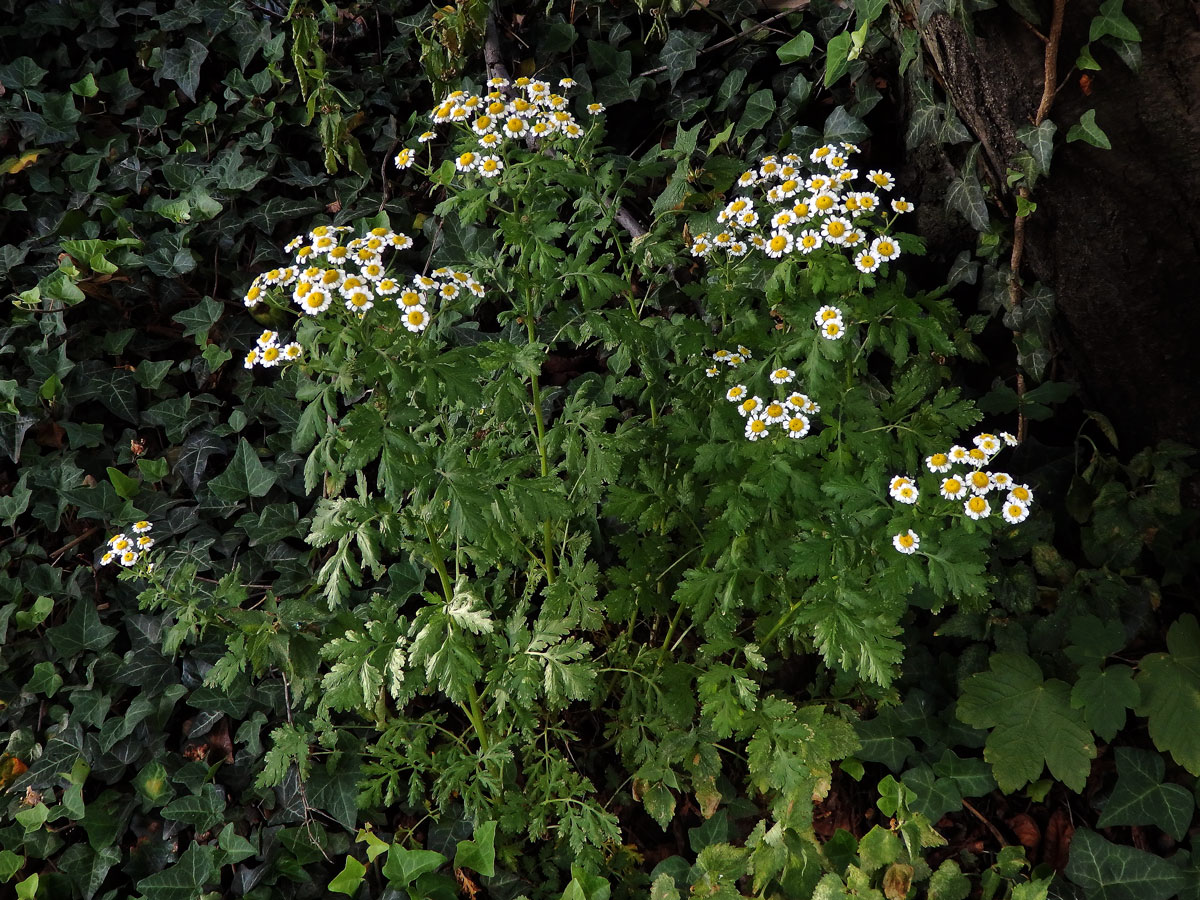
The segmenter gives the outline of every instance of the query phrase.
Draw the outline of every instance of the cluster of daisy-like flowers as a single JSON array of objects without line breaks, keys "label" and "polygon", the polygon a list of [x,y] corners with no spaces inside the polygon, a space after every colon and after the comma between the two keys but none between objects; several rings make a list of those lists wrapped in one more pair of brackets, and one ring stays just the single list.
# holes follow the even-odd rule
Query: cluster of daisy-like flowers
[{"label": "cluster of daisy-like flowers", "polygon": [[914,205],[901,197],[885,203],[878,191],[890,192],[895,186],[893,175],[881,170],[869,170],[865,176],[867,190],[855,190],[860,171],[850,167],[850,156],[859,151],[855,145],[843,143],[821,145],[810,154],[809,161],[816,169],[806,171],[804,159],[795,154],[766,157],[738,178],[738,187],[760,191],[757,199],[750,193],[734,198],[716,216],[720,231],[700,234],[693,239],[691,253],[700,258],[723,252],[731,257],[743,257],[753,248],[776,260],[792,253],[807,255],[823,247],[849,250],[856,268],[863,273],[873,273],[883,264],[900,256],[900,246],[886,231],[899,213],[913,211]]},{"label": "cluster of daisy-like flowers", "polygon": [[[794,391],[783,398],[765,401],[760,397],[751,394],[744,384],[736,384],[726,391],[725,398],[736,405],[737,412],[746,420],[745,437],[752,442],[771,436],[771,426],[780,426],[781,432],[791,439],[802,439],[811,431],[811,418],[820,412],[820,406],[805,394]],[[750,350],[739,345],[736,352],[724,349],[716,351],[712,356],[713,365],[706,369],[707,377],[716,377],[722,365],[736,369],[752,356]],[[793,384],[796,374],[793,370],[782,367],[770,372],[771,384],[781,386]]]},{"label": "cluster of daisy-like flowers", "polygon": [[[435,303],[449,302],[465,292],[478,298],[484,296],[484,288],[469,274],[439,267],[428,275],[416,274],[409,279],[397,275],[385,254],[413,247],[413,238],[380,226],[353,238],[351,226],[320,226],[291,240],[283,248],[294,255],[294,265],[258,274],[243,299],[248,309],[269,298],[290,298],[304,315],[317,316],[332,308],[343,309],[359,318],[385,300],[395,302],[403,325],[410,332],[423,332],[429,325]],[[257,365],[271,366],[301,358],[304,350],[297,342],[282,344],[276,331],[264,331],[245,359],[247,369]]]},{"label": "cluster of daisy-like flowers", "polygon": [[[431,111],[430,117],[435,126],[448,123],[459,126],[471,139],[456,148],[455,167],[459,173],[474,173],[484,178],[497,177],[505,169],[505,150],[513,141],[563,139],[576,140],[584,136],[584,129],[568,110],[568,99],[561,93],[555,92],[547,81],[520,77],[511,82],[502,78],[491,78],[486,85],[491,89],[482,95],[456,89]],[[416,148],[406,146],[393,160],[399,169],[407,169],[416,162]],[[421,145],[437,138],[436,131],[430,130],[417,137]],[[557,85],[564,92],[576,85],[572,78],[562,78]],[[605,111],[601,103],[587,105],[587,112],[594,116]]]},{"label": "cluster of daisy-like flowers", "polygon": [[[941,475],[938,494],[946,500],[963,503],[963,514],[974,521],[989,517],[993,511],[989,493],[995,498],[1003,493],[1004,499],[998,505],[1001,517],[1009,524],[1018,524],[1028,518],[1034,495],[1028,485],[1017,483],[1009,473],[987,470],[990,464],[1004,447],[1016,446],[1017,438],[1005,431],[997,435],[985,433],[975,436],[970,448],[954,445],[945,452],[938,452],[926,458],[925,465],[934,476]],[[892,477],[888,492],[894,501],[912,506],[918,502],[920,492],[915,480],[906,475]],[[911,554],[919,549],[920,538],[914,531],[893,536],[893,545],[900,553]]]},{"label": "cluster of daisy-like flowers", "polygon": [[102,556],[99,562],[101,566],[117,563],[125,567],[131,567],[136,564],[143,554],[154,546],[154,540],[149,535],[153,525],[147,521],[139,521],[130,526],[131,534],[119,533],[110,538],[107,543],[108,549]]},{"label": "cluster of daisy-like flowers", "polygon": [[814,322],[822,337],[828,340],[835,341],[844,337],[846,330],[842,311],[837,306],[825,305],[820,308],[814,316]]}]

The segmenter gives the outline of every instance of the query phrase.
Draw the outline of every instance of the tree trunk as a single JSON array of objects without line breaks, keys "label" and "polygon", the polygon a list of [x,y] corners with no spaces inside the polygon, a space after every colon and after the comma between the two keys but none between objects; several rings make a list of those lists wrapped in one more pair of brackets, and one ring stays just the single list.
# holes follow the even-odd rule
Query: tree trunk
[{"label": "tree trunk", "polygon": [[[1058,91],[1048,116],[1059,126],[1050,174],[1032,192],[1038,208],[1027,221],[1022,275],[1027,284],[1037,279],[1057,293],[1059,361],[1082,384],[1085,405],[1110,416],[1127,451],[1168,437],[1196,444],[1200,428],[1200,406],[1194,399],[1200,380],[1200,153],[1200,23],[1196,4],[1187,0],[1147,0],[1125,8],[1142,33],[1143,64],[1136,74],[1099,42],[1091,47],[1103,70],[1083,73],[1072,66],[1087,37],[1097,3],[1069,1],[1058,56]],[[983,145],[983,154],[1002,193],[1008,159],[1021,148],[1014,131],[1032,122],[1042,91],[1046,43],[1011,10],[1003,7],[975,15],[976,36],[971,40],[951,18],[936,13],[922,31],[926,49],[964,123]],[[1105,151],[1081,142],[1063,143],[1068,129],[1090,108],[1114,149]],[[990,212],[1011,219],[1016,209],[1009,193],[1002,213],[993,205]],[[927,159],[925,175],[936,179],[938,162]]]}]

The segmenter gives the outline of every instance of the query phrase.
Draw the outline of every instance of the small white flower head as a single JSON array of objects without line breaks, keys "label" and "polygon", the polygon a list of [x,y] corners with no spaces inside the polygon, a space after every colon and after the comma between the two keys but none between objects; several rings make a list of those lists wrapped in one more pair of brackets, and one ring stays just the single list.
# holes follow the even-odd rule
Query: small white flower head
[{"label": "small white flower head", "polygon": [[746,359],[749,359],[753,357],[753,355],[750,349],[742,345],[737,345],[737,354]]},{"label": "small white flower head", "polygon": [[146,534],[152,530],[152,524],[148,521],[143,520],[135,523],[131,526],[131,530],[136,534]]},{"label": "small white flower head", "polygon": [[565,77],[559,80],[559,86],[565,89],[573,88],[577,82],[572,77]]},{"label": "small white flower head", "polygon": [[901,486],[895,490],[893,496],[896,501],[902,503],[909,505],[915,504],[919,497],[919,491],[917,487],[910,482]]},{"label": "small white flower head", "polygon": [[745,256],[749,250],[749,245],[742,241],[738,240],[731,243],[727,249],[728,254],[733,257],[738,258]]},{"label": "small white flower head", "polygon": [[746,397],[738,404],[737,408],[740,415],[744,417],[752,417],[759,412],[764,402],[758,396]]},{"label": "small white flower head", "polygon": [[857,192],[851,196],[855,196],[858,211],[863,214],[875,212],[879,206],[879,200],[876,194],[868,192]]},{"label": "small white flower head", "polygon": [[492,155],[482,156],[479,162],[478,170],[481,175],[488,178],[496,177],[504,170],[504,163],[498,156]]},{"label": "small white flower head", "polygon": [[857,253],[854,259],[854,264],[859,271],[865,274],[870,274],[874,272],[879,268],[881,261],[878,257],[874,255],[868,250]]},{"label": "small white flower head", "polygon": [[602,103],[596,102],[588,104],[587,110],[590,114],[597,115],[605,112],[606,108]]},{"label": "small white flower head", "polygon": [[773,215],[770,220],[771,227],[776,230],[785,229],[795,223],[796,218],[791,210],[781,210]]},{"label": "small white flower head", "polygon": [[487,85],[495,89],[502,89],[509,86],[509,82],[508,79],[501,77],[492,77],[487,80]]},{"label": "small white flower head", "polygon": [[373,307],[374,294],[368,289],[363,287],[355,290],[346,295],[345,304],[347,310],[361,313],[365,312]]},{"label": "small white flower head", "polygon": [[826,144],[814,149],[810,155],[810,162],[814,163],[820,163],[825,161],[838,150],[834,145]]},{"label": "small white flower head", "polygon": [[786,423],[787,437],[794,439],[799,439],[804,437],[809,433],[810,427],[810,420],[805,416],[795,411],[794,414],[787,418]]},{"label": "small white flower head", "polygon": [[738,368],[744,361],[744,357],[740,354],[731,354],[726,360],[727,365],[731,368]]},{"label": "small white flower head", "polygon": [[966,480],[973,492],[979,495],[983,495],[989,492],[992,488],[992,482],[989,473],[980,470],[976,470],[966,475]]},{"label": "small white flower head", "polygon": [[690,251],[693,256],[700,258],[707,257],[712,251],[712,245],[706,236],[697,237],[693,242]]},{"label": "small white flower head", "polygon": [[947,454],[953,463],[965,463],[968,459],[968,452],[966,448],[958,445],[952,445]]},{"label": "small white flower head", "polygon": [[1002,472],[997,472],[993,473],[989,473],[993,489],[997,491],[1010,491],[1014,485],[1014,481],[1008,473]]},{"label": "small white flower head", "polygon": [[388,296],[396,293],[401,290],[401,285],[393,279],[389,277],[384,277],[379,279],[375,286],[375,291],[378,296]]},{"label": "small white flower head", "polygon": [[102,566],[108,565],[115,561],[118,555],[111,551],[107,551],[102,556],[98,564]]},{"label": "small white flower head", "polygon": [[460,292],[459,286],[453,282],[448,282],[441,285],[438,289],[437,293],[440,299],[448,302],[458,297]]},{"label": "small white flower head", "polygon": [[384,277],[385,271],[381,263],[370,263],[361,267],[361,276],[369,282],[376,283]]},{"label": "small white flower head", "polygon": [[1002,443],[1000,439],[994,435],[990,434],[982,434],[977,436],[974,440],[975,445],[986,454],[993,455],[1001,449]]},{"label": "small white flower head", "polygon": [[1008,447],[1014,447],[1018,445],[1018,440],[1016,436],[1008,432],[1002,432],[998,435]]},{"label": "small white flower head", "polygon": [[731,351],[722,348],[714,352],[712,355],[713,360],[720,362],[726,362],[731,355]]},{"label": "small white flower head", "polygon": [[277,344],[279,336],[277,331],[266,330],[261,333],[256,342],[259,348],[265,348]]},{"label": "small white flower head", "polygon": [[263,297],[263,288],[257,283],[252,283],[248,289],[243,299],[244,307],[251,308],[258,304]]},{"label": "small white flower head", "polygon": [[799,412],[805,411],[810,403],[810,398],[805,394],[798,392],[793,392],[786,398],[785,403],[792,410]]},{"label": "small white flower head", "polygon": [[392,249],[400,250],[404,250],[412,247],[414,243],[412,238],[406,234],[402,233],[394,233],[388,238],[387,242]]},{"label": "small white flower head", "polygon": [[436,133],[432,131],[426,131],[419,135],[418,138],[419,143],[427,143],[436,137]]},{"label": "small white flower head", "polygon": [[793,178],[787,178],[782,181],[778,187],[780,199],[789,199],[795,196],[804,186],[801,182]]},{"label": "small white flower head", "polygon": [[818,328],[828,321],[839,320],[843,320],[843,314],[840,308],[830,305],[825,305],[820,308],[814,316],[814,320]]},{"label": "small white flower head", "polygon": [[133,566],[137,562],[139,555],[135,550],[128,550],[120,554],[119,561],[122,566],[128,567]]},{"label": "small white flower head", "polygon": [[753,210],[753,201],[748,198],[738,198],[728,203],[717,216],[717,222],[722,223],[733,220],[742,213]]},{"label": "small white flower head", "polygon": [[246,355],[244,359],[244,368],[251,369],[259,362],[260,352],[257,348],[252,348]]},{"label": "small white flower head", "polygon": [[739,176],[737,182],[738,186],[747,187],[754,185],[758,180],[757,173],[752,170],[747,170]]},{"label": "small white flower head", "polygon": [[285,361],[294,361],[300,359],[303,354],[303,347],[297,342],[292,342],[282,347],[282,356]]},{"label": "small white flower head", "polygon": [[485,296],[485,290],[482,284],[477,282],[472,279],[468,279],[465,285],[467,290],[474,296],[478,298],[481,298]]},{"label": "small white flower head", "polygon": [[850,221],[840,216],[833,216],[826,220],[822,225],[821,231],[823,236],[828,243],[841,245],[845,243],[846,236],[852,229],[852,225]]},{"label": "small white flower head", "polygon": [[969,498],[964,504],[964,512],[971,519],[976,520],[987,517],[991,511],[990,504],[984,496],[980,495],[976,495]]},{"label": "small white flower head", "polygon": [[728,231],[723,231],[716,234],[712,239],[715,246],[720,247],[727,247],[734,242],[734,235]]},{"label": "small white flower head", "polygon": [[711,366],[705,370],[706,377],[711,378],[716,377],[719,373],[720,369],[716,366]]},{"label": "small white flower head", "polygon": [[948,471],[952,465],[948,455],[943,453],[936,453],[925,459],[927,468],[933,473],[944,473]]},{"label": "small white flower head", "polygon": [[772,233],[765,246],[764,252],[768,257],[775,258],[779,258],[790,252],[793,248],[794,240],[792,236],[788,231],[782,230],[777,230]]},{"label": "small white flower head", "polygon": [[966,483],[956,477],[951,476],[942,480],[940,489],[940,493],[942,497],[948,500],[958,500],[963,498],[966,494],[968,490]]},{"label": "small white flower head", "polygon": [[123,533],[120,533],[109,539],[108,544],[109,548],[115,552],[120,553],[133,547],[133,541]]},{"label": "small white flower head", "polygon": [[735,385],[728,390],[725,396],[728,401],[733,402],[739,402],[746,398],[747,392],[747,388],[743,385]]},{"label": "small white flower head", "polygon": [[918,535],[910,529],[904,533],[898,534],[893,537],[893,545],[897,551],[903,554],[910,555],[914,553],[919,549],[920,539]]},{"label": "small white flower head", "polygon": [[871,243],[871,252],[884,262],[897,258],[900,254],[900,248],[893,239],[888,236],[879,236]]},{"label": "small white flower head", "polygon": [[465,151],[456,158],[455,163],[456,170],[460,172],[468,172],[478,167],[480,156],[472,151]]},{"label": "small white flower head", "polygon": [[313,288],[306,293],[300,300],[300,305],[304,313],[313,316],[317,315],[327,310],[332,302],[332,295],[329,293],[318,288]]},{"label": "small white flower head", "polygon": [[421,306],[409,307],[404,313],[403,318],[404,324],[406,329],[414,333],[423,331],[428,327],[429,319],[427,311]]},{"label": "small white flower head", "polygon": [[845,327],[842,319],[834,319],[826,322],[821,326],[821,334],[823,338],[832,341],[840,340],[845,334]]},{"label": "small white flower head", "polygon": [[409,309],[420,306],[424,306],[425,302],[425,295],[416,289],[410,289],[402,292],[396,299],[397,305],[402,309]]},{"label": "small white flower head", "polygon": [[865,233],[857,228],[853,228],[846,232],[842,243],[844,246],[853,247],[863,244],[865,241]]},{"label": "small white flower head", "polygon": [[817,231],[813,229],[804,229],[798,236],[796,240],[796,246],[801,254],[806,255],[821,247],[824,240],[821,234]]},{"label": "small white flower head", "polygon": [[746,438],[751,441],[756,441],[769,435],[768,423],[762,416],[751,416],[746,423],[745,432]]},{"label": "small white flower head", "polygon": [[151,549],[154,545],[154,539],[147,535],[139,535],[136,541],[136,545],[139,551],[145,551]]},{"label": "small white flower head", "polygon": [[832,170],[837,171],[844,170],[849,164],[848,155],[839,149],[825,158],[826,165]]},{"label": "small white flower head", "polygon": [[988,463],[988,455],[983,451],[975,446],[967,450],[967,464],[975,468],[981,468]]},{"label": "small white flower head", "polygon": [[915,209],[915,205],[904,198],[900,197],[892,200],[890,204],[892,209],[895,213],[905,213],[913,211]]},{"label": "small white flower head", "polygon": [[1011,524],[1018,524],[1028,518],[1029,514],[1029,507],[1023,504],[1008,499],[1002,507],[1002,515],[1005,521]]},{"label": "small white flower head", "polygon": [[426,291],[436,288],[438,282],[433,278],[423,275],[414,275],[413,282],[414,286],[419,290]]},{"label": "small white flower head", "polygon": [[795,376],[795,372],[785,367],[782,367],[773,371],[770,375],[771,382],[775,384],[785,384],[791,382]]},{"label": "small white flower head", "polygon": [[778,175],[780,168],[779,164],[775,157],[768,156],[762,160],[758,171],[760,176],[765,179],[775,177]]},{"label": "small white flower head", "polygon": [[505,120],[501,127],[501,131],[505,137],[514,139],[522,137],[529,131],[529,122],[520,116],[514,115]]},{"label": "small white flower head", "polygon": [[787,417],[787,409],[783,401],[773,400],[763,408],[761,415],[769,424],[775,424],[784,422]]},{"label": "small white flower head", "polygon": [[1030,507],[1033,502],[1033,493],[1027,485],[1014,485],[1010,490],[1007,498],[1009,502],[1018,502]]},{"label": "small white flower head", "polygon": [[867,179],[880,189],[889,191],[894,187],[895,181],[891,174],[881,170],[870,170],[867,174]]},{"label": "small white flower head", "polygon": [[290,253],[295,251],[307,240],[307,235],[297,235],[284,245],[284,251]]},{"label": "small white flower head", "polygon": [[404,148],[398,152],[394,160],[394,164],[398,169],[403,170],[412,166],[415,160],[415,154],[412,148]]},{"label": "small white flower head", "polygon": [[261,350],[260,358],[260,364],[265,367],[273,367],[279,364],[282,354],[281,348],[277,345],[271,345]]},{"label": "small white flower head", "polygon": [[898,475],[892,478],[889,483],[889,494],[893,499],[897,499],[897,494],[900,489],[906,486],[912,485],[912,481],[908,476]]}]

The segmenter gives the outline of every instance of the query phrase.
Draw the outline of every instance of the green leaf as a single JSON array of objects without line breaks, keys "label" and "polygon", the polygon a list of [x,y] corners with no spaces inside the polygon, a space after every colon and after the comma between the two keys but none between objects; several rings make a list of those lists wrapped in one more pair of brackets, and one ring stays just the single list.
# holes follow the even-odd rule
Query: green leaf
[{"label": "green leaf", "polygon": [[423,874],[435,871],[448,861],[444,854],[422,849],[406,849],[394,843],[389,850],[382,872],[392,886],[404,889]]},{"label": "green leaf", "polygon": [[682,75],[695,68],[699,52],[709,40],[709,35],[684,28],[675,28],[669,34],[660,53],[660,59],[667,71],[672,90]]},{"label": "green leaf", "polygon": [[1135,707],[1140,700],[1140,692],[1133,679],[1133,671],[1126,665],[1113,665],[1102,670],[1093,667],[1081,670],[1078,682],[1072,687],[1071,702],[1073,707],[1083,710],[1088,725],[1103,741],[1110,741],[1125,725],[1127,709]]},{"label": "green leaf", "polygon": [[93,73],[87,73],[84,77],[70,85],[70,90],[77,95],[87,98],[93,97],[100,91]]},{"label": "green leaf", "polygon": [[116,637],[117,629],[101,623],[95,606],[90,598],[77,600],[67,621],[62,625],[50,628],[47,632],[47,638],[62,660],[68,661],[84,650],[98,651],[103,649]]},{"label": "green leaf", "polygon": [[1114,825],[1133,826],[1155,825],[1180,842],[1190,826],[1196,804],[1193,795],[1179,784],[1162,784],[1166,764],[1160,755],[1152,751],[1121,747],[1116,749],[1117,782],[1096,824],[1103,829]]},{"label": "green leaf", "polygon": [[230,463],[222,473],[209,482],[209,486],[216,497],[225,502],[237,502],[249,497],[261,497],[267,494],[276,481],[276,475],[265,468],[249,442],[242,438]]},{"label": "green leaf", "polygon": [[801,32],[779,47],[776,52],[780,61],[785,64],[793,63],[801,59],[807,59],[814,48],[814,38],[810,32]]},{"label": "green leaf", "polygon": [[752,131],[760,129],[769,121],[776,111],[776,103],[773,93],[768,89],[761,89],[756,91],[747,99],[742,116],[735,131],[735,136],[740,139]]},{"label": "green leaf", "polygon": [[824,83],[826,87],[830,87],[847,71],[850,61],[849,55],[853,38],[850,32],[841,32],[829,40],[826,49],[826,57]]},{"label": "green leaf", "polygon": [[489,877],[495,875],[495,855],[494,842],[497,822],[489,821],[476,827],[472,840],[458,841],[454,863],[454,868],[468,868],[482,875]]},{"label": "green leaf", "polygon": [[109,466],[106,470],[109,478],[118,496],[124,499],[131,499],[139,493],[141,484],[138,480],[128,477],[117,469]]},{"label": "green leaf", "polygon": [[1070,686],[1056,679],[1045,681],[1036,663],[1027,656],[1003,653],[993,655],[989,661],[990,671],[975,674],[965,680],[957,708],[958,719],[973,727],[990,729],[983,756],[993,767],[993,773],[1001,790],[1011,793],[1040,777],[1045,765],[1053,776],[1077,793],[1083,789],[1096,749],[1081,712],[1070,706]]},{"label": "green leaf", "polygon": [[946,201],[947,208],[958,211],[972,227],[981,232],[987,230],[989,220],[985,196],[977,177],[972,170],[965,168],[961,174],[952,180],[947,190]]},{"label": "green leaf", "polygon": [[185,96],[193,102],[196,98],[196,90],[199,84],[201,66],[208,54],[207,45],[189,37],[182,48],[174,48],[163,51],[162,58],[162,66],[155,74],[154,80],[157,85],[162,77],[174,81]]},{"label": "green leaf", "polygon": [[928,888],[928,900],[966,900],[971,891],[971,884],[970,879],[963,875],[957,862],[953,860],[944,860],[931,877]]},{"label": "green leaf", "polygon": [[1046,119],[1037,127],[1030,125],[1024,126],[1016,132],[1016,136],[1029,150],[1031,155],[1042,174],[1048,174],[1053,153],[1053,140],[1057,127],[1053,121]]},{"label": "green leaf", "polygon": [[194,826],[199,834],[208,831],[222,821],[225,802],[213,784],[205,784],[199,794],[181,797],[175,800],[162,809],[163,818],[182,822]]},{"label": "green leaf", "polygon": [[865,835],[859,840],[858,853],[863,868],[867,873],[872,873],[889,865],[899,859],[901,851],[901,842],[898,836],[886,828],[876,825]]},{"label": "green leaf", "polygon": [[145,896],[147,900],[197,900],[205,885],[217,877],[215,858],[216,848],[211,845],[201,845],[193,842],[175,865],[140,880],[136,886]]},{"label": "green leaf", "polygon": [[40,878],[38,874],[35,873],[30,875],[15,885],[16,895],[17,900],[35,900],[38,889]]},{"label": "green leaf", "polygon": [[1150,654],[1141,660],[1136,682],[1141,694],[1141,700],[1135,711],[1138,715],[1147,717],[1150,736],[1158,749],[1170,753],[1176,761],[1194,775],[1200,775],[1200,729],[1195,726],[1200,720],[1200,625],[1193,614],[1185,614],[1169,628],[1167,636],[1168,653]]},{"label": "green leaf", "polygon": [[1101,67],[1092,54],[1090,49],[1090,45],[1084,45],[1080,50],[1075,64],[1077,69],[1091,71],[1100,71]]},{"label": "green leaf", "polygon": [[332,892],[351,896],[356,893],[364,878],[366,871],[366,866],[353,856],[347,856],[342,871],[335,876],[329,883],[328,889]]},{"label": "green leaf", "polygon": [[31,677],[22,689],[34,695],[44,695],[48,698],[52,697],[64,683],[62,676],[58,674],[53,663],[45,660],[34,665]]},{"label": "green leaf", "polygon": [[1123,11],[1123,0],[1105,0],[1100,6],[1098,14],[1091,21],[1089,32],[1089,42],[1095,41],[1104,36],[1111,36],[1121,40],[1138,42],[1142,39],[1139,30],[1125,15]]},{"label": "green leaf", "polygon": [[1187,886],[1188,875],[1170,862],[1155,855],[1131,847],[1112,844],[1088,828],[1078,828],[1070,844],[1070,857],[1064,872],[1068,879],[1085,890],[1088,900],[1167,900]]},{"label": "green leaf", "polygon": [[173,316],[173,320],[184,326],[184,337],[194,337],[198,347],[204,347],[208,340],[208,333],[211,328],[221,317],[224,311],[224,305],[210,297],[205,297],[196,305]]},{"label": "green leaf", "polygon": [[25,863],[25,858],[8,849],[0,850],[0,883],[7,883],[21,868]]},{"label": "green leaf", "polygon": [[1113,148],[1108,138],[1095,122],[1096,109],[1088,109],[1080,118],[1079,122],[1068,131],[1065,141],[1070,142],[1082,140],[1098,148],[1108,150]]}]

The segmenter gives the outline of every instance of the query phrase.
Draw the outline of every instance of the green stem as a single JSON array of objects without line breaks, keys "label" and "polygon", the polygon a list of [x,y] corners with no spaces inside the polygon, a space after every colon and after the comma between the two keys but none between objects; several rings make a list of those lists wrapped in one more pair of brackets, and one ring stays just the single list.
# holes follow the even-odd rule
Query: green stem
[{"label": "green stem", "polygon": [[765,647],[778,632],[783,625],[800,606],[803,601],[797,600],[780,618],[764,637],[759,645]]},{"label": "green stem", "polygon": [[[429,557],[439,577],[445,602],[449,604],[453,602],[453,587],[444,558],[444,551],[430,524],[426,522],[424,526],[430,545]],[[474,684],[470,683],[467,688],[468,692],[468,705],[463,708],[479,741],[482,750],[486,752],[489,748],[490,743],[483,717],[478,694]]]}]

